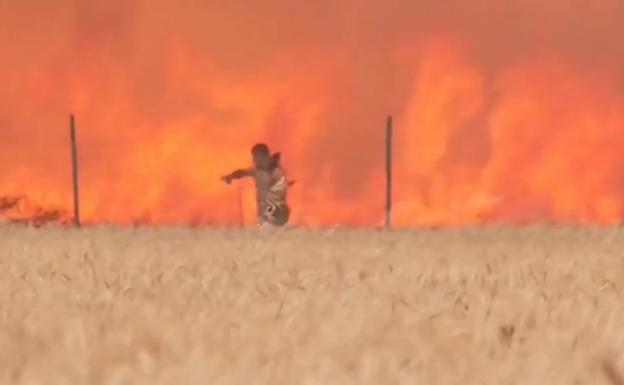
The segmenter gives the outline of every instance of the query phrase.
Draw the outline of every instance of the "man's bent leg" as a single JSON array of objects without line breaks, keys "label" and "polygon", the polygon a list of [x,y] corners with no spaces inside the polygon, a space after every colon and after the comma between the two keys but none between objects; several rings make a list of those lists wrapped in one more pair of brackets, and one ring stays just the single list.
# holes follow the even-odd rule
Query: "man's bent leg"
[{"label": "man's bent leg", "polygon": [[289,220],[290,214],[290,209],[288,205],[282,205],[275,211],[273,217],[272,224],[276,226],[283,226],[287,224]]},{"label": "man's bent leg", "polygon": [[277,206],[278,205],[267,207],[264,211],[262,218],[259,219],[259,224],[268,224],[279,227],[286,225],[289,219],[290,215],[290,209],[286,204]]}]

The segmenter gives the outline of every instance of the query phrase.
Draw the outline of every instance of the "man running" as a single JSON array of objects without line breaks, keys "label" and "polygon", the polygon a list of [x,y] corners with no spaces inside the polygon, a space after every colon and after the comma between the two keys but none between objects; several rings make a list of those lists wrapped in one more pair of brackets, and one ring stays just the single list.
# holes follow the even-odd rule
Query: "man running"
[{"label": "man running", "polygon": [[258,224],[269,224],[275,226],[283,226],[288,222],[290,214],[290,209],[286,202],[287,188],[289,184],[286,178],[285,173],[280,164],[280,153],[271,154],[268,145],[261,143],[254,145],[251,151],[253,160],[253,167],[242,169],[238,169],[227,175],[222,177],[223,181],[229,184],[234,180],[240,179],[246,177],[252,177],[255,179],[256,191]]}]

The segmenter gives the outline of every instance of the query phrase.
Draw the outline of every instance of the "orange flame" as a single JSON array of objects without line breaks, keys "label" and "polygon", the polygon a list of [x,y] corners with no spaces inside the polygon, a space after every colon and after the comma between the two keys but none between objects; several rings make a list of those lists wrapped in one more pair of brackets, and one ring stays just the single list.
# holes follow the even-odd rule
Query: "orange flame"
[{"label": "orange flame", "polygon": [[500,221],[512,223],[543,220],[601,223],[619,222],[624,213],[624,142],[623,49],[616,36],[624,36],[624,8],[615,0],[569,8],[562,2],[517,1],[470,5],[460,2],[409,1],[357,3],[325,0],[304,5],[283,1],[270,5],[254,0],[244,6],[193,2],[181,5],[171,1],[63,0],[53,5],[31,6],[29,2],[6,2],[0,5],[0,23],[11,32],[0,37],[0,48],[7,58],[0,62],[0,100],[5,107],[0,113],[0,217],[18,219],[43,217],[63,221],[71,210],[71,184],[67,124],[69,112],[77,114],[83,218],[88,222],[229,224],[254,223],[253,185],[225,186],[218,177],[250,162],[248,150],[255,141],[265,141],[283,154],[289,176],[299,182],[291,188],[292,222],[301,225],[379,225],[383,216],[384,188],[383,161],[385,115],[395,115],[395,222],[399,225],[458,225]]}]

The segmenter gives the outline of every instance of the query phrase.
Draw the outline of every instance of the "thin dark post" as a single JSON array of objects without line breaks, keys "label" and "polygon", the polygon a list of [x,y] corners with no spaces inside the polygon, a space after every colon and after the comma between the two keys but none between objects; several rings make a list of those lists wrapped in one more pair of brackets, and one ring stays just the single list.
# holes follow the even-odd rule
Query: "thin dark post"
[{"label": "thin dark post", "polygon": [[243,227],[245,226],[245,219],[244,204],[243,189],[241,185],[239,183],[237,193],[239,212],[239,218],[240,226]]},{"label": "thin dark post", "polygon": [[385,214],[385,225],[388,229],[391,225],[392,203],[392,141],[393,121],[392,116],[388,116],[387,120],[386,131],[386,191]]},{"label": "thin dark post", "polygon": [[79,187],[78,168],[77,147],[76,138],[75,119],[73,113],[70,117],[70,138],[71,144],[72,166],[73,188],[74,219],[74,223],[76,227],[80,227],[81,223],[80,222],[79,197]]}]

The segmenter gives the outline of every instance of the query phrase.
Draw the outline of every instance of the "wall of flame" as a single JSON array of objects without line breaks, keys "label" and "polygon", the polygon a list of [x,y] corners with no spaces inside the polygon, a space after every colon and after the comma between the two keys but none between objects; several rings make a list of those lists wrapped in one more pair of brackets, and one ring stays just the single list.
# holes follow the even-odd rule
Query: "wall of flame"
[{"label": "wall of flame", "polygon": [[0,212],[18,217],[32,215],[32,207],[71,210],[68,128],[69,112],[77,115],[81,167],[82,209],[86,222],[227,224],[254,223],[253,185],[224,186],[218,176],[249,163],[249,148],[255,141],[265,141],[282,154],[291,179],[299,181],[290,192],[294,223],[302,225],[376,225],[383,220],[384,184],[383,163],[385,115],[392,113],[396,122],[396,173],[395,216],[397,225],[455,225],[497,222],[541,221],[615,223],[624,215],[624,3],[619,0],[494,1],[372,0],[265,1],[64,0],[49,2],[25,0],[0,2],[0,104],[0,197],[26,196],[37,205],[17,205]]}]

